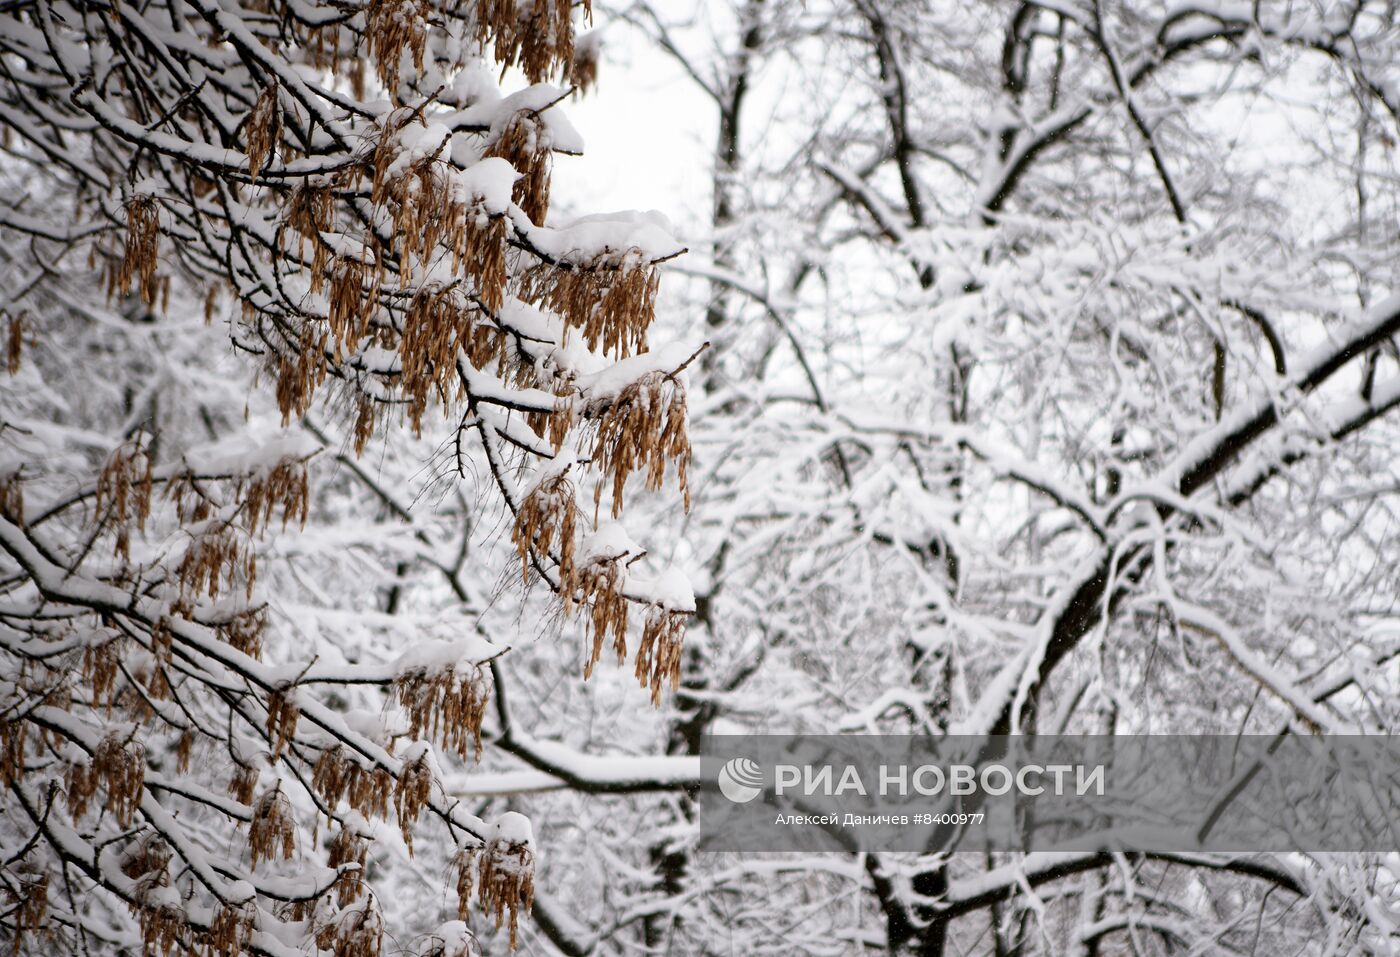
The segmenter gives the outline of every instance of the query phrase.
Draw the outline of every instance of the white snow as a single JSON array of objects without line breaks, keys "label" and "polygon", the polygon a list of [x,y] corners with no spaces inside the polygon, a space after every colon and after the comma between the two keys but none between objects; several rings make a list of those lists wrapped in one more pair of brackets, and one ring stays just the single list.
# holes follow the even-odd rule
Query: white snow
[{"label": "white snow", "polygon": [[457,640],[423,639],[396,658],[392,666],[397,675],[423,670],[430,673],[480,665],[503,653],[505,648],[473,633]]},{"label": "white snow", "polygon": [[630,537],[621,523],[617,521],[603,520],[595,531],[584,538],[580,547],[581,556],[588,559],[610,560],[625,556],[633,556],[642,554],[644,550]]}]

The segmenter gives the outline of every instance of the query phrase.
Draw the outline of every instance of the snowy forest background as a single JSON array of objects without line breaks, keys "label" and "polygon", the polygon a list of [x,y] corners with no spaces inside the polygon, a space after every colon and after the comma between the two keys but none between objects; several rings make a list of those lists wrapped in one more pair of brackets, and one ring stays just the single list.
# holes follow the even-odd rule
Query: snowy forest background
[{"label": "snowy forest background", "polygon": [[[923,954],[1387,954],[1400,950],[1400,894],[1394,854],[733,855],[695,853],[699,739],[704,733],[1392,733],[1400,720],[1398,499],[1400,12],[1389,0],[972,0],[584,0],[7,0],[0,26],[0,298],[7,365],[0,382],[0,930],[17,953],[380,954]],[[614,213],[632,186],[662,212]]]}]

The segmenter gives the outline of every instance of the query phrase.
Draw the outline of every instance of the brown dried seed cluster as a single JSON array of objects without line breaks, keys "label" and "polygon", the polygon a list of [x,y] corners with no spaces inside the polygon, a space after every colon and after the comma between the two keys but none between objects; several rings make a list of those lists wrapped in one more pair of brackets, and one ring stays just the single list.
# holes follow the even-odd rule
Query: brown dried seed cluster
[{"label": "brown dried seed cluster", "polygon": [[[572,0],[481,0],[478,9],[478,40],[484,45],[493,37],[495,58],[504,66],[518,65],[532,84],[542,82],[557,70],[568,67],[574,57],[574,29],[571,14]],[[584,17],[592,18],[591,0],[583,0]]]},{"label": "brown dried seed cluster", "polygon": [[658,271],[643,260],[639,251],[634,249],[621,256],[605,253],[587,264],[565,269],[546,264],[535,267],[522,277],[519,295],[525,301],[543,304],[563,317],[570,327],[579,329],[590,349],[621,358],[643,351],[646,346],[646,334],[655,317],[655,303],[659,285]]},{"label": "brown dried seed cluster", "polygon": [[162,310],[167,309],[170,286],[169,277],[158,278],[156,274],[159,240],[158,206],[154,198],[147,196],[137,196],[126,203],[127,231],[123,258],[114,273],[109,271],[108,286],[109,297],[114,291],[126,295],[131,291],[133,279],[139,279],[140,298],[149,307],[153,307],[159,297],[162,302]]},{"label": "brown dried seed cluster", "polygon": [[411,854],[413,849],[412,828],[424,808],[430,803],[433,775],[426,751],[416,759],[403,764],[397,779],[395,798],[400,829],[406,846]]},{"label": "brown dried seed cluster", "polygon": [[21,313],[9,317],[7,325],[6,346],[6,366],[8,374],[12,376],[18,373],[21,365],[25,319],[25,315]]},{"label": "brown dried seed cluster", "polygon": [[268,86],[261,92],[247,118],[245,127],[250,179],[256,183],[259,172],[267,166],[281,137],[282,117],[277,86],[273,84]]},{"label": "brown dried seed cluster", "polygon": [[113,699],[112,694],[119,668],[120,655],[117,640],[106,640],[88,645],[84,648],[81,669],[84,681],[91,691],[91,702],[94,707],[106,706],[110,714]]},{"label": "brown dried seed cluster", "polygon": [[121,857],[121,871],[128,877],[136,881],[143,888],[168,885],[168,875],[166,869],[172,857],[171,849],[163,838],[156,832],[150,830],[132,844]]},{"label": "brown dried seed cluster", "polygon": [[456,889],[458,904],[458,920],[466,920],[470,913],[472,892],[475,886],[474,879],[475,861],[480,848],[466,847],[459,850],[451,861],[456,873]]},{"label": "brown dried seed cluster", "polygon": [[331,73],[350,81],[352,94],[356,100],[364,101],[366,92],[367,59],[361,56],[351,56],[347,62],[341,47],[342,31],[338,26],[313,27],[302,30],[294,17],[277,17],[283,29],[293,29],[302,39],[301,46],[309,65],[317,70]]},{"label": "brown dried seed cluster", "polygon": [[444,749],[465,758],[469,747],[479,756],[481,745],[480,730],[490,695],[489,672],[478,666],[472,666],[463,673],[454,667],[430,673],[427,669],[416,669],[395,678],[395,688],[399,702],[408,712],[411,724],[409,736],[416,740],[428,735]]},{"label": "brown dried seed cluster", "polygon": [[[491,215],[479,200],[465,201],[449,185],[450,166],[437,156],[424,156],[402,171],[393,168],[399,154],[399,129],[389,124],[377,146],[373,159],[372,203],[389,211],[393,218],[396,247],[400,257],[401,275],[408,281],[414,274],[415,262],[427,264],[444,245],[453,252],[453,271],[464,269],[475,281],[478,299],[488,310],[500,309],[506,278],[506,217]],[[417,114],[406,115],[403,125],[419,120]]]},{"label": "brown dried seed cluster", "polygon": [[248,532],[254,535],[268,526],[274,509],[280,508],[282,529],[295,516],[303,528],[308,515],[309,503],[308,477],[305,462],[294,458],[284,458],[264,474],[253,479],[240,497],[246,510]]},{"label": "brown dried seed cluster", "polygon": [[188,728],[183,730],[178,737],[176,747],[177,771],[182,774],[188,772],[190,766],[195,738],[193,730]]},{"label": "brown dried seed cluster", "polygon": [[559,451],[574,423],[574,404],[569,401],[560,401],[553,412],[548,413],[538,412],[527,413],[527,424],[536,435],[548,440],[555,451]]},{"label": "brown dried seed cluster", "polygon": [[138,917],[145,953],[167,955],[174,949],[187,925],[184,913],[159,895],[159,890],[170,885],[168,866],[173,854],[167,843],[156,832],[148,832],[127,849],[121,860],[122,872],[134,881],[133,895],[128,904],[130,912]]},{"label": "brown dried seed cluster", "polygon": [[548,210],[551,169],[551,152],[538,114],[532,110],[519,110],[508,120],[497,139],[486,151],[486,156],[504,158],[522,176],[514,183],[512,199],[534,223],[543,225]]},{"label": "brown dried seed cluster", "polygon": [[[9,953],[18,954],[24,947],[25,937],[41,937],[47,942],[52,939],[53,930],[44,922],[49,913],[49,871],[38,873],[12,873],[18,887],[6,886],[6,899],[14,906],[7,910],[14,930]],[[50,947],[46,943],[42,950],[48,951]]]},{"label": "brown dried seed cluster", "polygon": [[404,314],[403,331],[399,344],[402,368],[401,387],[409,400],[408,415],[411,424],[417,432],[430,400],[437,397],[445,410],[462,392],[456,363],[459,355],[463,355],[478,369],[503,356],[505,341],[498,331],[475,317],[456,289],[433,284],[420,289],[414,296]]},{"label": "brown dried seed cluster", "polygon": [[129,909],[138,916],[144,955],[159,954],[166,957],[181,944],[181,935],[188,926],[184,911],[171,904],[162,902],[148,903],[137,901],[130,904]]},{"label": "brown dried seed cluster", "polygon": [[372,897],[362,902],[357,902],[320,921],[315,936],[316,947],[331,953],[332,957],[380,957],[385,925]]},{"label": "brown dried seed cluster", "polygon": [[171,694],[164,665],[170,658],[169,632],[162,619],[152,630],[152,659],[135,661],[130,667],[135,684],[122,685],[113,700],[114,705],[124,708],[129,715],[138,722],[145,723],[155,716],[155,712],[149,700],[167,700]]},{"label": "brown dried seed cluster", "polygon": [[[620,558],[593,560],[583,565],[579,577],[579,603],[589,608],[589,624],[592,636],[591,650],[584,669],[585,681],[589,678],[601,654],[601,650],[606,637],[611,634],[619,665],[625,662],[628,603],[621,590],[623,571]],[[566,614],[574,604],[570,595],[565,594]]]},{"label": "brown dried seed cluster", "polygon": [[152,482],[151,462],[138,440],[120,446],[110,457],[99,476],[96,488],[96,510],[99,520],[110,524],[115,533],[114,554],[129,561],[130,533],[133,522],[141,532],[150,513]]},{"label": "brown dried seed cluster", "polygon": [[20,473],[18,470],[0,476],[0,516],[23,526],[24,522],[24,504],[23,485]]},{"label": "brown dried seed cluster", "polygon": [[180,585],[182,595],[191,598],[202,593],[216,599],[223,588],[231,589],[241,583],[246,597],[251,597],[257,576],[257,555],[242,533],[228,521],[214,520],[200,528],[190,529],[191,541],[175,570],[175,576]]},{"label": "brown dried seed cluster", "polygon": [[392,776],[381,767],[367,770],[351,757],[343,746],[338,745],[322,751],[313,769],[313,786],[329,808],[334,809],[343,798],[349,806],[367,818],[373,817],[382,818],[387,817],[389,800],[394,784]]},{"label": "brown dried seed cluster", "polygon": [[468,244],[461,247],[460,260],[476,283],[477,298],[483,307],[493,313],[502,307],[507,274],[506,258],[507,242],[507,221],[505,216],[490,217],[483,208],[473,208],[465,215],[469,215]]},{"label": "brown dried seed cluster", "polygon": [[23,780],[25,769],[25,756],[27,736],[27,724],[21,721],[0,721],[0,784],[9,785]]},{"label": "brown dried seed cluster", "polygon": [[264,607],[237,612],[215,627],[216,632],[223,641],[242,653],[254,658],[261,658],[263,638],[267,621],[267,615]]},{"label": "brown dried seed cluster", "polygon": [[576,403],[573,398],[578,392],[573,371],[562,369],[547,361],[531,363],[520,362],[515,371],[514,384],[517,388],[552,392],[559,397],[552,411],[531,411],[526,414],[526,422],[536,436],[547,439],[556,452],[562,448],[564,441],[574,424]]},{"label": "brown dried seed cluster", "polygon": [[115,733],[103,738],[85,764],[73,764],[68,767],[66,786],[69,809],[74,818],[82,818],[100,785],[106,790],[105,810],[111,811],[121,826],[130,827],[144,792],[145,747],[138,741],[126,741]]},{"label": "brown dried seed cluster", "polygon": [[517,930],[519,913],[532,907],[533,894],[534,852],[528,843],[493,837],[481,854],[478,876],[478,898],[484,910],[495,918],[497,930],[501,927],[505,914],[509,912],[510,946],[513,950],[517,943]]},{"label": "brown dried seed cluster", "polygon": [[[138,668],[137,673],[148,693],[161,700],[166,700],[169,690],[163,666],[170,662],[173,639],[172,618],[190,619],[192,615],[192,603],[188,597],[176,599],[170,606],[170,615],[160,616],[150,629],[150,648],[154,664],[152,668]],[[151,715],[143,712],[141,716],[143,720]]]},{"label": "brown dried seed cluster", "polygon": [[247,764],[238,764],[230,780],[229,787],[229,793],[238,803],[251,806],[259,777],[259,773],[255,766]]},{"label": "brown dried seed cluster", "polygon": [[598,42],[585,42],[577,45],[568,72],[568,80],[578,95],[586,93],[596,86],[601,56],[601,49]]},{"label": "brown dried seed cluster", "polygon": [[[625,555],[610,557],[597,556],[579,564],[574,558],[576,507],[573,487],[563,472],[542,481],[527,495],[517,513],[512,537],[521,558],[523,575],[528,585],[532,562],[553,558],[559,566],[559,589],[565,614],[572,614],[577,607],[587,607],[591,643],[584,669],[585,680],[590,677],[609,636],[620,665],[626,658],[629,602],[622,592]],[[649,607],[635,661],[635,674],[643,687],[650,687],[653,704],[659,704],[662,686],[669,681],[673,689],[679,686],[680,661],[686,615],[655,605]]]},{"label": "brown dried seed cluster", "polygon": [[210,325],[215,317],[222,290],[222,283],[212,283],[206,288],[204,300],[203,314],[206,325]]},{"label": "brown dried seed cluster", "polygon": [[188,525],[205,522],[214,513],[215,503],[210,497],[201,483],[191,472],[184,471],[173,475],[166,485],[165,498],[173,502],[181,525]]},{"label": "brown dried seed cluster", "polygon": [[[686,406],[684,389],[674,379],[662,372],[653,372],[628,385],[598,416],[592,458],[612,480],[612,516],[621,515],[625,483],[632,472],[645,467],[646,489],[655,490],[661,488],[668,460],[675,462],[686,509],[690,504],[686,475],[691,453],[686,427]],[[595,504],[601,500],[604,482],[595,487]]]},{"label": "brown dried seed cluster", "polygon": [[[532,560],[546,560],[555,556],[560,572],[560,587],[567,603],[577,586],[574,556],[576,541],[577,505],[574,486],[565,473],[561,472],[537,484],[525,498],[517,512],[511,538],[522,561],[522,573],[525,584],[530,582]],[[557,546],[557,556],[552,555],[551,548]]]},{"label": "brown dried seed cluster", "polygon": [[[324,329],[318,333],[309,322],[301,328],[298,341],[287,351],[279,351],[275,361],[275,393],[285,426],[294,416],[300,417],[308,410],[315,392],[325,380],[328,371],[326,355],[328,336]],[[250,324],[255,324],[256,309],[244,302],[244,322]],[[313,288],[317,284],[313,277]]]},{"label": "brown dried seed cluster", "polygon": [[37,874],[21,874],[18,879],[19,889],[6,888],[6,895],[15,906],[11,912],[13,925],[12,956],[20,952],[27,937],[51,936],[51,929],[46,926],[45,919],[47,915],[49,875],[46,870]]},{"label": "brown dried seed cluster", "polygon": [[290,801],[277,784],[272,789],[261,795],[254,806],[249,837],[252,866],[255,870],[260,860],[290,859],[295,851],[295,828]]},{"label": "brown dried seed cluster", "polygon": [[366,13],[366,34],[379,76],[390,96],[397,100],[402,55],[405,50],[410,51],[415,72],[422,73],[427,34],[427,17],[430,11],[429,4],[420,0],[371,0]]},{"label": "brown dried seed cluster", "polygon": [[[322,240],[322,233],[330,230],[334,221],[335,202],[330,186],[302,183],[291,193],[283,209],[283,221],[297,237],[297,258],[306,263],[306,247],[309,241],[312,248],[312,258],[310,264],[310,275],[315,279],[324,275],[331,248]],[[290,234],[283,232],[283,250],[290,253]]]},{"label": "brown dried seed cluster", "polygon": [[227,905],[221,907],[206,932],[200,935],[199,947],[206,957],[238,957],[245,952],[244,947],[254,930],[256,919],[256,907],[252,903],[244,905]]},{"label": "brown dried seed cluster", "polygon": [[372,437],[377,426],[378,416],[377,403],[362,395],[356,399],[356,415],[353,427],[353,440],[355,455],[360,455]]},{"label": "brown dried seed cluster", "polygon": [[[365,337],[377,301],[382,275],[382,271],[357,258],[337,257],[331,268],[327,324],[334,340],[337,358],[343,357],[347,342],[352,348]],[[317,349],[319,363],[324,367],[324,347]],[[313,286],[317,286],[319,281],[313,281]]]},{"label": "brown dried seed cluster", "polygon": [[335,885],[339,907],[345,907],[365,893],[364,874],[368,850],[368,843],[365,837],[349,828],[339,828],[329,842],[327,863],[329,867],[339,870],[346,865],[356,865],[342,871]]},{"label": "brown dried seed cluster", "polygon": [[299,708],[290,695],[281,691],[274,691],[268,695],[266,729],[269,736],[273,741],[273,757],[280,756],[295,735],[300,713]]},{"label": "brown dried seed cluster", "polygon": [[652,605],[648,609],[644,623],[642,639],[636,653],[635,673],[642,687],[650,687],[652,704],[659,707],[663,684],[669,681],[672,691],[678,690],[681,674],[681,657],[686,619],[686,614],[669,611],[660,605]]}]

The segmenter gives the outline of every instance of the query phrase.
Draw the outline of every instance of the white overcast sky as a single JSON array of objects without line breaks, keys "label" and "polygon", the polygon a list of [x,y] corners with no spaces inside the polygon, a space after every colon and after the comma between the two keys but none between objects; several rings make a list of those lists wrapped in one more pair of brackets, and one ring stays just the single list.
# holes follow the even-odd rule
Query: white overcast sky
[{"label": "white overcast sky", "polygon": [[673,220],[684,242],[687,225],[696,223],[709,203],[710,150],[716,118],[713,104],[698,94],[673,61],[634,38],[627,26],[613,21],[606,29],[604,55],[597,86],[589,95],[565,104],[568,115],[585,139],[584,157],[556,156],[551,193],[561,215],[600,213],[628,209],[657,209]]}]

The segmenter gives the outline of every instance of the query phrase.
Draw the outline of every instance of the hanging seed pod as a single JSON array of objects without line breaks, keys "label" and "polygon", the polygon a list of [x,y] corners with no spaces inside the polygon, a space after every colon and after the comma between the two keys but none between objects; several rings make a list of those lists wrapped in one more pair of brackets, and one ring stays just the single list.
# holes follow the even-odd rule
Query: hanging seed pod
[{"label": "hanging seed pod", "polygon": [[489,215],[479,204],[475,204],[465,212],[462,238],[453,244],[457,259],[455,265],[465,266],[465,270],[475,281],[477,297],[483,307],[493,313],[498,312],[503,304],[507,273],[506,253],[507,249],[507,222],[505,217]]},{"label": "hanging seed pod", "polygon": [[338,905],[344,908],[365,893],[364,874],[369,844],[367,839],[353,828],[348,825],[338,829],[329,843],[327,862],[328,866],[339,871],[340,875],[335,883]]},{"label": "hanging seed pod", "polygon": [[663,685],[668,682],[673,692],[679,687],[681,672],[681,657],[686,619],[686,614],[670,611],[659,605],[648,606],[641,642],[636,653],[635,674],[643,688],[650,687],[653,706],[659,705]]},{"label": "hanging seed pod", "polygon": [[[592,459],[611,480],[612,514],[614,518],[621,514],[625,484],[632,472],[644,468],[646,489],[655,490],[662,486],[667,462],[674,462],[687,511],[690,503],[686,474],[691,452],[686,427],[685,389],[674,379],[662,372],[652,372],[628,385],[606,406],[598,417]],[[601,501],[604,483],[595,486],[595,504]]]},{"label": "hanging seed pod", "polygon": [[[591,647],[584,669],[584,679],[589,679],[600,655],[605,640],[610,633],[619,664],[625,662],[628,603],[621,590],[623,574],[620,558],[592,560],[582,565],[579,577],[579,603],[589,608],[589,626],[591,633]],[[566,597],[566,609],[570,600]]]},{"label": "hanging seed pod", "polygon": [[551,153],[538,115],[533,110],[519,110],[508,120],[496,140],[487,150],[486,156],[503,158],[522,175],[513,186],[512,199],[535,224],[543,224],[548,210],[549,196]]},{"label": "hanging seed pod", "polygon": [[359,259],[341,257],[337,259],[331,269],[328,315],[328,325],[335,344],[337,358],[342,356],[348,343],[352,347],[364,337],[377,300],[380,272]]},{"label": "hanging seed pod", "polygon": [[245,946],[255,929],[257,912],[255,903],[238,905],[234,904],[221,906],[206,932],[200,935],[200,943],[206,957],[238,957],[245,952]]},{"label": "hanging seed pod", "polygon": [[404,50],[410,51],[415,72],[422,73],[427,34],[428,5],[417,0],[371,0],[366,15],[366,36],[382,82],[392,98],[397,101],[402,57]]},{"label": "hanging seed pod", "polygon": [[122,856],[120,866],[123,873],[143,887],[162,886],[168,884],[168,875],[166,869],[173,855],[169,846],[159,834],[153,831],[149,831],[132,844]]},{"label": "hanging seed pod", "polygon": [[7,325],[6,346],[6,368],[9,375],[13,376],[18,373],[21,365],[25,324],[25,314],[21,313],[9,316]]},{"label": "hanging seed pod", "polygon": [[228,789],[231,796],[240,803],[246,805],[251,805],[259,777],[259,772],[255,767],[245,764],[240,764],[236,768],[230,780]]},{"label": "hanging seed pod", "polygon": [[260,171],[268,164],[281,137],[282,127],[282,117],[277,86],[273,84],[264,88],[246,119],[244,130],[249,160],[249,177],[255,184]]},{"label": "hanging seed pod", "polygon": [[343,798],[351,808],[363,816],[384,818],[387,814],[389,798],[393,790],[394,780],[383,768],[365,770],[341,744],[322,751],[313,769],[313,786],[330,809],[334,809]]},{"label": "hanging seed pod", "polygon": [[[518,65],[531,83],[541,83],[557,70],[569,66],[574,54],[574,29],[572,19],[572,0],[482,0],[479,6],[477,39],[483,46],[493,37],[495,58],[504,66]],[[582,0],[583,15],[590,20],[592,16],[591,0]]]},{"label": "hanging seed pod", "polygon": [[292,192],[284,208],[283,221],[298,238],[298,259],[305,263],[307,242],[311,243],[313,255],[309,270],[312,292],[319,292],[323,282],[330,250],[322,238],[322,233],[330,230],[334,221],[334,199],[329,186],[315,186],[304,182]]},{"label": "hanging seed pod", "polygon": [[6,888],[6,895],[15,906],[11,909],[14,935],[12,954],[18,954],[23,948],[25,938],[51,937],[51,929],[47,927],[49,875],[47,871],[36,873],[22,873],[17,876],[18,888]]},{"label": "hanging seed pod", "polygon": [[314,938],[317,947],[330,952],[333,957],[381,957],[384,932],[383,919],[372,896],[363,901],[356,902],[332,914],[317,914],[315,921],[317,927]]},{"label": "hanging seed pod", "polygon": [[112,813],[122,827],[130,827],[144,794],[145,750],[141,742],[129,741],[114,733],[104,737],[91,754],[87,762],[70,764],[66,777],[66,788],[70,813],[75,818],[81,818],[99,787],[105,788],[107,799],[103,807]]},{"label": "hanging seed pod", "polygon": [[406,846],[412,855],[412,827],[424,809],[430,802],[434,776],[429,761],[427,747],[423,746],[422,752],[414,759],[405,761],[398,776],[395,797],[400,829]]},{"label": "hanging seed pod", "polygon": [[188,920],[183,910],[176,902],[171,900],[166,887],[152,887],[146,891],[144,898],[131,904],[129,908],[138,918],[144,953],[148,955],[159,954],[166,957],[180,946],[182,936],[188,928]]},{"label": "hanging seed pod", "polygon": [[137,439],[118,447],[108,460],[98,478],[95,499],[95,508],[100,520],[109,524],[115,532],[114,553],[125,561],[129,559],[131,525],[143,532],[150,512],[152,481],[151,461]]},{"label": "hanging seed pod", "polygon": [[27,726],[23,721],[0,721],[0,783],[8,785],[23,781],[25,770],[26,732]]},{"label": "hanging seed pod", "polygon": [[279,757],[295,736],[300,714],[300,710],[291,691],[273,691],[268,695],[266,729],[273,742],[273,755]]},{"label": "hanging seed pod", "polygon": [[104,738],[93,755],[92,770],[104,785],[107,793],[107,807],[123,827],[130,826],[144,794],[145,748],[139,741],[124,741],[114,733]]},{"label": "hanging seed pod", "polygon": [[290,859],[295,851],[295,826],[290,802],[278,784],[258,798],[253,810],[249,839],[252,868],[256,868],[260,860]]},{"label": "hanging seed pod", "polygon": [[282,529],[294,515],[304,528],[309,508],[308,478],[305,462],[295,458],[283,458],[271,469],[250,482],[243,497],[249,534],[256,535],[260,527],[265,528],[271,518],[274,508],[280,508]]},{"label": "hanging seed pod", "polygon": [[217,598],[224,588],[232,589],[242,584],[245,596],[251,597],[257,576],[257,557],[242,531],[227,521],[214,520],[204,526],[189,529],[191,540],[173,573],[186,600],[205,593],[210,599]]},{"label": "hanging seed pod", "polygon": [[321,751],[313,768],[312,783],[314,788],[330,810],[334,810],[346,792],[352,770],[358,770],[358,766],[347,760],[345,748],[340,744]]},{"label": "hanging seed pod", "polygon": [[576,94],[580,95],[588,92],[596,85],[601,57],[602,43],[599,31],[590,31],[577,38],[573,55],[567,75],[568,82],[575,88]]},{"label": "hanging seed pod", "polygon": [[195,739],[195,735],[192,729],[184,729],[178,737],[176,745],[176,770],[183,775],[189,771]]},{"label": "hanging seed pod", "polygon": [[530,909],[533,901],[533,880],[535,860],[532,829],[528,818],[514,812],[506,812],[497,819],[485,847],[480,853],[477,884],[479,901],[486,912],[494,917],[497,929],[501,927],[508,911],[511,949],[516,948],[518,919],[521,911]]},{"label": "hanging seed pod", "polygon": [[644,261],[639,250],[631,249],[621,255],[606,253],[568,270],[547,264],[536,267],[525,276],[520,288],[520,298],[530,302],[540,302],[564,318],[569,327],[579,330],[591,350],[622,358],[645,350],[647,331],[655,319],[655,303],[659,288],[658,271]]},{"label": "hanging seed pod", "polygon": [[139,288],[142,301],[149,307],[154,305],[161,291],[155,273],[157,264],[159,234],[158,207],[154,198],[147,196],[136,196],[126,203],[127,227],[125,250],[116,278],[115,287],[124,295],[131,291],[133,278],[139,278]]},{"label": "hanging seed pod", "polygon": [[215,626],[215,631],[223,641],[242,653],[256,659],[261,657],[263,640],[267,622],[267,616],[265,608],[257,608],[237,612],[225,621]]},{"label": "hanging seed pod", "polygon": [[106,706],[109,712],[113,702],[112,694],[119,668],[118,642],[114,640],[102,640],[84,647],[81,668],[81,673],[91,692],[91,702],[94,707]]},{"label": "hanging seed pod", "polygon": [[458,919],[465,920],[470,914],[472,893],[475,886],[474,875],[476,858],[480,848],[472,847],[464,847],[459,849],[452,862],[456,877],[455,883],[458,905]]},{"label": "hanging seed pod", "polygon": [[[519,32],[519,62],[522,70],[532,82],[540,82],[557,70],[566,68],[571,64],[574,54],[574,34],[572,20],[572,0],[534,0],[526,7],[528,11],[526,24]],[[591,18],[591,0],[585,0],[585,15]]]},{"label": "hanging seed pod", "polygon": [[428,735],[443,748],[465,758],[470,750],[479,757],[481,745],[480,731],[490,696],[489,672],[480,666],[469,665],[432,672],[423,667],[398,675],[394,683],[399,702],[408,712],[410,719],[409,737],[415,739]]},{"label": "hanging seed pod", "polygon": [[0,515],[22,527],[24,526],[24,501],[23,484],[20,470],[17,469],[6,474],[0,475]]},{"label": "hanging seed pod", "polygon": [[[560,577],[560,591],[567,599],[577,588],[574,554],[576,542],[577,502],[574,488],[565,471],[541,480],[523,499],[512,530],[512,539],[522,563],[522,575],[526,584],[530,582],[532,561],[557,560]],[[550,550],[557,545],[557,559]]]},{"label": "hanging seed pod", "polygon": [[444,401],[457,391],[457,358],[464,345],[470,341],[475,323],[454,289],[431,284],[417,291],[404,315],[403,330],[399,345],[402,371],[400,377],[401,388],[408,399],[408,418],[415,431],[419,429],[430,398],[439,397]]}]

